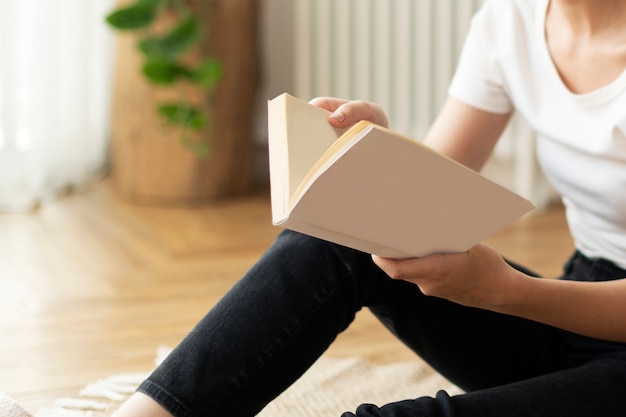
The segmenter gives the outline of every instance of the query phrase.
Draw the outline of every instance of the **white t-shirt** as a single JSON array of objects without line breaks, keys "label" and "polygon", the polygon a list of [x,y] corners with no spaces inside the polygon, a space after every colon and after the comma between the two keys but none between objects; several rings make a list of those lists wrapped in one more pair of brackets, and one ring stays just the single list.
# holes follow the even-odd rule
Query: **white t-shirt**
[{"label": "white t-shirt", "polygon": [[545,22],[548,0],[488,0],[474,17],[458,67],[449,89],[450,95],[470,105],[489,112],[504,113],[516,109],[536,133],[538,160],[548,179],[561,195],[566,208],[567,220],[577,248],[589,258],[605,258],[626,269],[626,70],[610,84],[589,93],[575,95],[563,83],[551,59],[545,38]]}]

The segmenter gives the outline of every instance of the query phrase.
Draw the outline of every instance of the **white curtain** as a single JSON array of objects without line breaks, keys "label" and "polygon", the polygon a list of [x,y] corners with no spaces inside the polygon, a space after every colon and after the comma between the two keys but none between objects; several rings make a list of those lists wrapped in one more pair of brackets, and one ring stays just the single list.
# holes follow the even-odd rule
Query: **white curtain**
[{"label": "white curtain", "polygon": [[0,0],[0,211],[27,211],[68,190],[83,188],[103,173],[106,163],[111,82],[113,35],[104,22],[104,17],[114,4],[113,0]]}]

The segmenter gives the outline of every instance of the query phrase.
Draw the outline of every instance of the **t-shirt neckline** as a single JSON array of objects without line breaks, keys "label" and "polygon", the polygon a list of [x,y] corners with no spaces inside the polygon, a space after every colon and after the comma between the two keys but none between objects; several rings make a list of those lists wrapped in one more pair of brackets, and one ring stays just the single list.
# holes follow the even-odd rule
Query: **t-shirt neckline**
[{"label": "t-shirt neckline", "polygon": [[556,83],[565,95],[569,96],[571,99],[587,105],[598,105],[611,99],[623,91],[626,87],[626,67],[619,76],[607,84],[594,90],[583,93],[575,93],[567,87],[559,73],[548,47],[546,33],[546,19],[550,0],[544,0],[542,7],[537,8],[539,15],[536,20],[537,24],[536,33],[539,38],[541,47],[542,61],[546,63],[547,71],[551,77],[556,78]]}]

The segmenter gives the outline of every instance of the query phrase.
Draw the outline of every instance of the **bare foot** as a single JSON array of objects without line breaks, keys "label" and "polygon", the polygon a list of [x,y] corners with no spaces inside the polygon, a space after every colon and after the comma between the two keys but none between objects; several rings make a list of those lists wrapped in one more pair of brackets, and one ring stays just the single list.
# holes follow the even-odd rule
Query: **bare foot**
[{"label": "bare foot", "polygon": [[137,392],[130,397],[111,417],[175,417],[166,410],[159,404],[150,397],[142,393]]}]

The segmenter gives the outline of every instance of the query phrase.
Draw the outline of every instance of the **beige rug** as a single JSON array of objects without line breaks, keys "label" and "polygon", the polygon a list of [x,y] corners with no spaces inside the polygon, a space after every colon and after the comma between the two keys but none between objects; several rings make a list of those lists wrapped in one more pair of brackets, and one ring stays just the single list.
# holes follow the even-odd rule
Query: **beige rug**
[{"label": "beige rug", "polygon": [[[360,358],[334,358],[324,356],[291,387],[262,411],[258,417],[321,417],[340,416],[343,411],[354,411],[360,404],[365,402],[380,405],[395,401],[427,395],[431,396],[441,389],[447,390],[451,395],[461,393],[460,389],[455,386],[418,360],[410,362],[402,362],[383,365],[377,365]],[[123,400],[129,396],[147,374],[137,374],[115,375],[105,379],[87,384],[75,398],[61,398],[52,406],[38,411],[34,417],[60,417],[109,416]],[[25,417],[17,407],[12,414],[0,414],[0,417]],[[162,347],[157,356],[157,363],[170,351]]]},{"label": "beige rug", "polygon": [[278,417],[282,416],[299,417],[322,417],[339,416],[346,411],[354,412],[361,403],[370,403],[381,405],[396,401],[424,396],[434,396],[438,390],[444,389],[451,395],[461,393],[460,389],[455,386],[418,360],[410,362],[402,362],[383,365],[377,365],[360,358],[336,358],[322,357],[305,375],[260,413],[259,417]]}]

